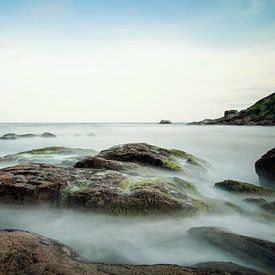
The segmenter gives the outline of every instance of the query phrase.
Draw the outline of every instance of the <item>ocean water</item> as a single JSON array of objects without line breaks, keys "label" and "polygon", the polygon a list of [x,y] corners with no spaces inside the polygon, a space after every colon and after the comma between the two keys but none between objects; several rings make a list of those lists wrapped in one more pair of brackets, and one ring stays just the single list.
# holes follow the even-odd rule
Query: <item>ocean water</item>
[{"label": "ocean water", "polygon": [[[222,226],[238,233],[275,241],[275,220],[263,217],[257,213],[247,216],[236,213],[222,214],[206,214],[185,218],[180,217],[160,218],[121,217],[77,212],[79,211],[42,208],[30,208],[5,206],[1,205],[0,210],[0,228],[19,228],[39,233],[58,240],[74,248],[85,258],[90,261],[97,262],[130,263],[139,264],[172,263],[188,265],[203,261],[216,260],[232,261],[247,265],[254,265],[243,261],[213,247],[203,246],[190,238],[187,232],[190,227],[208,225]],[[245,207],[240,200],[231,195],[216,190],[212,187],[216,181],[227,179],[234,179],[258,184],[258,179],[254,167],[255,161],[275,145],[275,127],[245,126],[191,126],[183,124],[161,125],[150,123],[145,124],[107,123],[43,123],[39,124],[0,124],[0,135],[12,132],[18,134],[51,132],[57,135],[56,139],[39,137],[10,140],[0,140],[0,156],[40,147],[51,146],[64,146],[80,148],[89,148],[99,151],[114,145],[132,142],[145,142],[164,147],[181,149],[196,156],[206,160],[211,164],[206,177],[196,182],[198,188],[207,197],[232,202],[240,206]]]}]

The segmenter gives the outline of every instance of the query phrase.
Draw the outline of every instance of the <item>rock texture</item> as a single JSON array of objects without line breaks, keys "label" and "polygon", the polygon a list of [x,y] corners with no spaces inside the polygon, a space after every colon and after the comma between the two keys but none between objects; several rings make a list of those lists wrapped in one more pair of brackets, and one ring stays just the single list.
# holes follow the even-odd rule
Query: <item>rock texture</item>
[{"label": "rock texture", "polygon": [[132,165],[118,161],[111,160],[107,160],[103,158],[99,157],[88,157],[81,160],[74,165],[75,168],[87,168],[96,169],[115,170],[113,171],[125,170],[130,169],[135,167],[136,166]]},{"label": "rock texture", "polygon": [[56,274],[65,275],[88,274],[105,275],[134,274],[138,275],[151,274],[163,274],[172,275],[177,274],[188,275],[225,274],[231,275],[263,274],[254,270],[231,263],[218,262],[210,263],[202,263],[192,267],[186,267],[166,264],[158,265],[118,265],[96,264],[88,263],[83,261],[78,254],[74,252],[71,248],[61,243],[37,234],[18,230],[2,230],[0,233],[0,274],[31,274],[29,275],[44,274],[51,275]]},{"label": "rock texture", "polygon": [[275,188],[275,148],[273,148],[265,154],[258,160],[256,161],[255,166],[256,173],[258,174],[260,184],[269,186]]},{"label": "rock texture", "polygon": [[0,170],[0,203],[22,203],[33,204],[42,203],[57,202],[60,196],[60,192],[66,187],[67,183],[66,179],[63,172],[55,166],[43,164],[22,164],[7,168],[5,168]]},{"label": "rock texture", "polygon": [[238,181],[228,180],[224,180],[223,182],[219,182],[215,183],[215,187],[220,189],[228,191],[233,193],[246,194],[265,195],[272,195],[274,192],[270,189],[252,184]]},{"label": "rock texture", "polygon": [[193,192],[191,185],[186,187],[178,180],[170,180],[163,178],[134,178],[126,176],[118,172],[113,171],[97,172],[90,171],[88,177],[84,170],[83,172],[89,180],[84,184],[83,177],[78,174],[79,180],[79,185],[74,185],[70,184],[65,190],[62,201],[62,206],[67,207],[79,208],[111,213],[132,215],[133,214],[140,214],[144,215],[151,214],[166,214],[171,213],[192,214],[207,207],[202,201],[191,198],[189,191]]},{"label": "rock texture", "polygon": [[253,237],[246,236],[233,233],[225,229],[214,227],[197,227],[189,230],[189,234],[198,240],[202,240],[220,248],[221,249],[231,253],[233,255],[252,262],[260,268],[269,270],[271,272],[275,272],[275,243],[265,240],[258,239]]},{"label": "rock texture", "polygon": [[137,163],[143,165],[155,166],[155,167],[168,169],[180,171],[182,167],[181,166],[177,159],[185,160],[187,164],[202,168],[204,166],[205,162],[195,157],[180,150],[171,149],[171,150],[159,147],[144,143],[129,143],[121,145],[112,147],[106,150],[101,151],[97,156],[108,160],[113,160],[132,163]]},{"label": "rock texture", "polygon": [[229,110],[225,111],[224,116],[220,118],[214,119],[207,119],[197,122],[188,123],[191,125],[217,125],[215,124],[221,125],[225,124],[226,125],[275,125],[275,93],[273,93],[268,96],[260,100],[250,107],[244,110],[238,112],[235,110]]}]

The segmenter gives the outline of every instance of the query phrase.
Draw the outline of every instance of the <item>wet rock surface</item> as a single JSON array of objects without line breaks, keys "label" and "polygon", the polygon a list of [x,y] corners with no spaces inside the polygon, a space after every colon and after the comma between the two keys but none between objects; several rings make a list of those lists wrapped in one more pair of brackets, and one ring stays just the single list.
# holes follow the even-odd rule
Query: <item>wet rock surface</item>
[{"label": "wet rock surface", "polygon": [[243,194],[266,195],[271,195],[275,193],[270,189],[252,184],[238,181],[228,180],[223,180],[225,181],[215,183],[215,187],[220,189],[234,193]]},{"label": "wet rock surface", "polygon": [[22,203],[31,204],[51,202],[58,202],[60,195],[61,190],[65,188],[67,184],[66,178],[64,172],[60,169],[54,166],[45,164],[24,164],[18,165],[11,167],[5,168],[0,170],[0,202],[5,203]]},{"label": "wet rock surface", "polygon": [[171,149],[171,150],[159,147],[144,143],[130,143],[126,144],[112,147],[106,150],[101,151],[97,156],[105,159],[133,163],[137,163],[143,165],[148,165],[160,168],[164,168],[169,170],[173,170],[180,171],[182,168],[180,164],[176,158],[183,159],[188,163],[186,164],[203,167],[203,161],[200,162],[200,160],[192,155],[180,150]]},{"label": "wet rock surface", "polygon": [[81,168],[100,169],[112,170],[117,171],[131,169],[135,168],[135,165],[133,165],[125,163],[119,161],[109,160],[99,157],[88,157],[81,160],[74,165],[75,168]]},{"label": "wet rock surface", "polygon": [[232,274],[236,275],[257,274],[263,274],[254,270],[230,263],[219,262],[211,263],[203,263],[190,267],[186,267],[166,264],[158,265],[121,265],[99,264],[88,263],[83,261],[78,254],[69,247],[61,243],[38,234],[32,233],[26,231],[14,230],[9,229],[0,231],[0,273],[3,274],[90,274],[177,274],[189,275],[194,274]]},{"label": "wet rock surface", "polygon": [[[191,185],[187,187],[180,182],[172,179],[148,177],[146,178],[137,178],[129,177],[128,175],[113,171],[104,171],[102,172],[82,170],[76,173],[70,180],[76,184],[71,184],[64,190],[64,194],[62,200],[62,205],[65,207],[80,208],[117,214],[125,214],[129,215],[136,214],[140,214],[144,215],[151,214],[171,214],[173,213],[192,214],[207,207],[201,200],[193,199],[189,194],[188,189],[192,189]],[[84,183],[83,178],[89,179]]]},{"label": "wet rock surface", "polygon": [[265,240],[259,239],[252,237],[241,235],[233,233],[225,229],[216,227],[196,227],[189,230],[190,235],[198,240],[202,240],[215,246],[236,256],[253,263],[260,268],[269,270],[271,272],[275,272],[275,243]]},{"label": "wet rock surface", "polygon": [[269,186],[275,189],[275,148],[273,148],[265,154],[258,160],[256,161],[255,166],[256,173],[258,174],[259,178],[259,182],[263,185]]}]

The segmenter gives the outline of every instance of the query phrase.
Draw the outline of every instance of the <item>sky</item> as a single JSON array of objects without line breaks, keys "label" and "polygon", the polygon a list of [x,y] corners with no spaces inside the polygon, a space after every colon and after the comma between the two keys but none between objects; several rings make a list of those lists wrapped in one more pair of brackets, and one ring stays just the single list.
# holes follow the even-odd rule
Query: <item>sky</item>
[{"label": "sky", "polygon": [[225,109],[242,109],[251,105],[259,99],[272,93],[275,89],[275,0],[96,0],[0,0],[0,122],[152,122],[167,118],[178,123],[222,116]]}]

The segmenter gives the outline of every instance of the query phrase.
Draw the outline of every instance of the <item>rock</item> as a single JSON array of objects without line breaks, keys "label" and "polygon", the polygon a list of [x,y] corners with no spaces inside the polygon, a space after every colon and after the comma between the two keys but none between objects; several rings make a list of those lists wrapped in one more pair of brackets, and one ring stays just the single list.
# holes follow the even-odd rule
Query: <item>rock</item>
[{"label": "rock", "polygon": [[97,269],[91,265],[81,262],[81,258],[70,248],[54,240],[36,234],[18,230],[2,230],[0,233],[0,244],[1,248],[0,253],[0,273],[3,274],[97,274]]},{"label": "rock", "polygon": [[136,163],[144,165],[148,165],[166,169],[180,171],[182,168],[180,164],[177,159],[178,158],[185,160],[188,164],[199,167],[203,167],[204,163],[200,160],[190,154],[185,153],[184,151],[172,149],[170,150],[163,148],[144,143],[130,143],[126,144],[112,147],[106,150],[101,151],[97,156],[105,159],[126,162]]},{"label": "rock", "polygon": [[52,133],[46,132],[45,132],[40,136],[42,137],[51,138],[52,137],[56,137],[56,135]]},{"label": "rock", "polygon": [[273,148],[265,154],[258,160],[256,161],[255,166],[256,173],[258,174],[260,184],[269,186],[275,188],[275,148]]},{"label": "rock", "polygon": [[161,124],[171,124],[173,123],[169,120],[162,120],[158,123]]},{"label": "rock", "polygon": [[253,204],[257,206],[262,210],[263,210],[267,213],[272,214],[270,215],[275,215],[275,201],[270,202],[265,200],[266,199],[258,198],[250,198],[243,200],[248,203]]},{"label": "rock", "polygon": [[134,274],[139,275],[152,274],[156,275],[161,274],[204,275],[208,274],[249,275],[256,275],[261,273],[245,267],[231,263],[218,262],[212,263],[201,263],[192,267],[186,267],[168,264],[150,265],[123,265],[88,263],[83,261],[80,256],[69,247],[57,241],[38,234],[20,230],[7,229],[0,231],[0,274],[43,274],[47,275],[58,274],[75,275],[80,274],[103,275],[119,275],[121,274],[130,275]]},{"label": "rock", "polygon": [[202,262],[204,263],[199,263],[192,266],[196,268],[202,273],[200,274],[228,274],[253,275],[257,275],[264,274],[264,273],[245,267],[235,264],[231,262]]},{"label": "rock", "polygon": [[91,132],[86,135],[88,136],[94,136],[96,135],[92,132]]},{"label": "rock", "polygon": [[42,163],[48,162],[47,163],[56,165],[65,166],[74,166],[75,162],[86,156],[93,155],[97,152],[91,149],[84,149],[64,147],[52,146],[54,147],[48,147],[29,150],[21,152],[0,157],[0,163],[6,163],[9,165],[21,163],[27,163],[31,162]]},{"label": "rock", "polygon": [[265,195],[272,195],[273,193],[274,192],[270,189],[264,187],[258,186],[248,183],[238,181],[228,180],[224,180],[223,182],[219,182],[215,183],[215,187],[220,189],[234,193],[245,194]]},{"label": "rock", "polygon": [[35,137],[38,135],[32,134],[21,134],[23,135],[18,135],[18,137],[27,138]]},{"label": "rock", "polygon": [[17,203],[34,204],[45,203],[58,202],[61,190],[66,187],[67,183],[64,173],[59,169],[54,166],[50,165],[42,164],[22,164],[7,168],[0,169],[0,203]]},{"label": "rock", "polygon": [[235,256],[239,257],[252,263],[256,265],[260,268],[270,271],[275,271],[275,243],[265,240],[258,239],[253,237],[246,236],[233,233],[225,229],[214,227],[197,227],[189,229],[189,234],[197,240],[200,241],[204,241],[230,253]]},{"label": "rock", "polygon": [[97,169],[116,170],[114,171],[125,170],[130,169],[136,167],[133,165],[129,164],[118,161],[111,160],[107,160],[103,158],[97,157],[88,157],[82,160],[81,160],[74,165],[75,168],[84,168]]},{"label": "rock", "polygon": [[239,112],[236,110],[229,110],[224,112],[224,116],[220,118],[214,119],[205,119],[201,121],[189,123],[189,125],[224,125],[222,124],[229,125],[275,125],[275,93],[273,93],[268,96],[258,101],[253,105],[246,109]]},{"label": "rock", "polygon": [[0,139],[16,139],[16,134],[14,133],[7,133],[9,134],[4,134],[4,135],[0,137]]},{"label": "rock", "polygon": [[[62,203],[63,207],[69,207],[86,209],[117,214],[128,214],[126,215],[139,214],[145,215],[152,214],[167,214],[171,213],[188,214],[192,214],[198,211],[206,208],[206,206],[202,201],[190,198],[189,194],[194,192],[194,187],[187,183],[183,183],[178,180],[171,179],[150,177],[146,178],[142,178],[127,177],[123,174],[114,171],[98,172],[90,171],[90,174],[84,176],[89,180],[84,183],[82,175],[78,177],[79,185],[69,185],[64,191]],[[84,170],[83,173],[88,170]]]},{"label": "rock", "polygon": [[0,138],[1,139],[9,139],[7,140],[11,139],[24,138],[28,138],[35,137],[38,135],[32,134],[22,134],[18,135],[14,133],[10,133],[6,134],[1,137]]},{"label": "rock", "polygon": [[237,110],[226,110],[224,113],[224,120],[227,121],[228,121],[234,117],[237,116],[238,112]]}]

